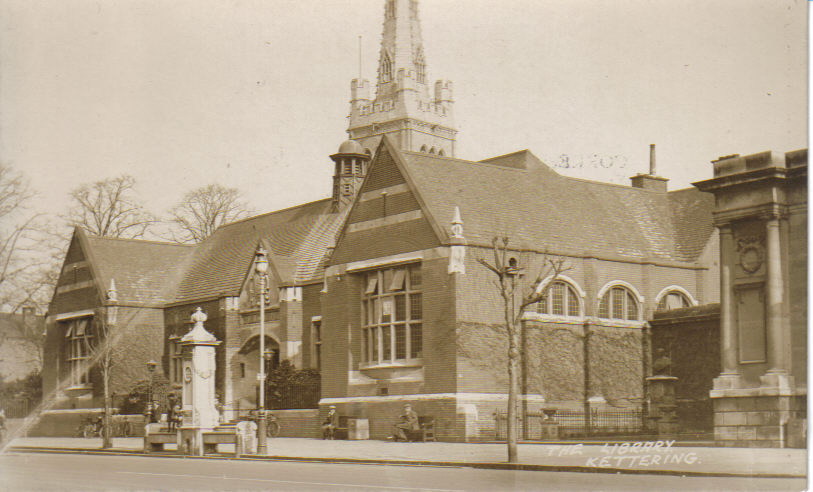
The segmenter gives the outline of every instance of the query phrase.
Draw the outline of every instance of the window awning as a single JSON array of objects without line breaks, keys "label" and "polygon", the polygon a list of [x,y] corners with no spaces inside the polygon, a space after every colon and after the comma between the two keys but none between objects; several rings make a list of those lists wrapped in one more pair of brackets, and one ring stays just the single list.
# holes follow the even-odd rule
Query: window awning
[{"label": "window awning", "polygon": [[399,269],[394,272],[394,275],[392,281],[389,287],[389,290],[392,291],[402,290],[404,286],[404,282],[406,270],[402,269]]},{"label": "window awning", "polygon": [[81,337],[85,335],[86,328],[88,321],[87,319],[81,319],[76,322],[76,329],[75,336],[77,337]]},{"label": "window awning", "polygon": [[365,294],[370,295],[370,294],[374,294],[376,290],[377,280],[377,276],[374,276],[369,279]]}]

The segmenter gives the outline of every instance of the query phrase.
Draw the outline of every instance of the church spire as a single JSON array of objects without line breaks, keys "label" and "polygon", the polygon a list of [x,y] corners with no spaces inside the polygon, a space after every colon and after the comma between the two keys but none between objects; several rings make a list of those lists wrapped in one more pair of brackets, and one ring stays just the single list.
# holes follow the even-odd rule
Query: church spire
[{"label": "church spire", "polygon": [[438,80],[430,92],[419,17],[417,0],[385,0],[385,7],[382,40],[380,49],[375,99],[370,100],[370,85],[368,79],[354,79],[351,84],[351,108],[348,132],[350,138],[359,142],[364,148],[374,150],[383,134],[389,134],[396,145],[403,150],[417,151],[453,157],[455,150],[456,131],[453,118],[452,85],[450,81]]}]

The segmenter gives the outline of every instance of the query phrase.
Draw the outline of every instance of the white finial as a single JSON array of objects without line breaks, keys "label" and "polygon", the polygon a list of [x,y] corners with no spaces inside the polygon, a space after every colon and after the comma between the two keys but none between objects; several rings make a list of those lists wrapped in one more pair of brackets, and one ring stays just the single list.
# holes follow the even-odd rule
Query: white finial
[{"label": "white finial", "polygon": [[112,278],[111,277],[110,285],[107,291],[107,298],[109,301],[116,302],[118,301],[117,295],[117,291],[114,279]]},{"label": "white finial", "polygon": [[463,222],[460,215],[460,211],[458,206],[455,206],[454,212],[454,216],[451,225],[452,237],[460,239],[464,238],[463,237]]},{"label": "white finial", "polygon": [[193,328],[182,338],[182,342],[216,342],[215,336],[205,330],[203,323],[209,318],[198,306],[192,315],[190,320],[194,322]]},{"label": "white finial", "polygon": [[191,319],[196,325],[202,325],[209,317],[202,311],[201,307],[197,307],[194,313],[192,314]]}]

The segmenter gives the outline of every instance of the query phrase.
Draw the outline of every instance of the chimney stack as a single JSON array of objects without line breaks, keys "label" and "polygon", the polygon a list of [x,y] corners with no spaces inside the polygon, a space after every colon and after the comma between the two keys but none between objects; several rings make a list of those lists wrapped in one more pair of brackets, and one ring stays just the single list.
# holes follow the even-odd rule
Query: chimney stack
[{"label": "chimney stack", "polygon": [[648,174],[640,173],[630,178],[632,187],[644,189],[652,191],[663,192],[667,192],[667,183],[668,179],[657,176],[655,150],[655,144],[650,144],[650,155],[649,172]]}]

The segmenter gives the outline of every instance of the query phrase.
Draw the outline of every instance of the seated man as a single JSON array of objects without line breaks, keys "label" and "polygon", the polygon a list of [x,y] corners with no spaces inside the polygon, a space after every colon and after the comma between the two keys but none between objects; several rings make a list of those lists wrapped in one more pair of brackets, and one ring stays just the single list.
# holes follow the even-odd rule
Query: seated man
[{"label": "seated man", "polygon": [[322,435],[323,439],[328,439],[333,440],[335,431],[339,424],[339,417],[335,406],[331,405],[329,408],[329,411],[322,425]]},{"label": "seated man", "polygon": [[415,431],[419,430],[420,428],[418,415],[413,411],[410,404],[404,404],[404,413],[400,417],[401,421],[397,424],[395,424],[394,429],[395,430],[394,439],[396,442],[400,440],[408,441],[408,438],[405,432],[406,430]]}]

